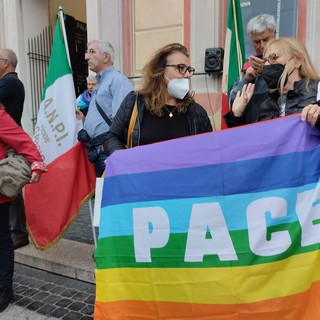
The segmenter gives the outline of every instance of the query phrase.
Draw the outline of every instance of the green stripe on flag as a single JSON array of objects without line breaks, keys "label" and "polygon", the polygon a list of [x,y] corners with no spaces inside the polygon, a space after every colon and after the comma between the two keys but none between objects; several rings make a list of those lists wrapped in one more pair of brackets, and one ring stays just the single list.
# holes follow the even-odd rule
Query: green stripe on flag
[{"label": "green stripe on flag", "polygon": [[59,20],[57,20],[55,32],[53,41],[53,45],[50,58],[46,80],[44,85],[44,89],[42,95],[42,100],[44,100],[47,88],[51,86],[57,79],[67,74],[72,74],[72,70],[71,70],[66,52],[66,49],[60,24]]},{"label": "green stripe on flag", "polygon": [[[221,261],[217,255],[213,254],[209,254],[204,256],[203,262],[184,262],[186,248],[187,234],[171,234],[168,243],[162,248],[151,249],[152,262],[136,262],[134,251],[134,240],[132,236],[124,236],[105,238],[99,239],[99,244],[95,256],[98,270],[103,269],[124,267],[143,268],[201,268],[216,267],[249,266],[262,264],[282,260],[293,255],[319,250],[320,244],[303,247],[301,245],[301,227],[298,221],[294,223],[284,224],[267,228],[267,240],[271,239],[272,233],[282,231],[288,231],[292,242],[288,250],[280,254],[269,256],[259,256],[253,253],[249,245],[248,234],[248,230],[236,231],[231,231],[230,235],[238,260],[226,261]],[[207,238],[211,238],[208,234]]]},{"label": "green stripe on flag", "polygon": [[230,89],[241,74],[242,67],[245,61],[245,51],[243,30],[242,17],[240,5],[240,0],[229,0],[228,11],[227,27],[225,47],[224,62],[223,71],[223,92],[227,94]]}]

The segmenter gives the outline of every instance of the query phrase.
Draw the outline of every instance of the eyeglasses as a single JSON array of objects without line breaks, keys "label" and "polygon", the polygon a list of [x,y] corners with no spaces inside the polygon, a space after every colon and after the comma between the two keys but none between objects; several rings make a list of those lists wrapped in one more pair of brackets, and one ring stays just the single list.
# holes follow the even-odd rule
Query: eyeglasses
[{"label": "eyeglasses", "polygon": [[264,44],[264,45],[268,43],[271,38],[271,36],[269,36],[263,39],[256,39],[258,40],[252,39],[252,40],[255,46],[256,45]]},{"label": "eyeglasses", "polygon": [[185,64],[178,64],[176,65],[165,65],[165,67],[174,67],[179,70],[178,71],[178,72],[183,75],[188,71],[191,77],[192,76],[193,76],[195,72],[195,69],[190,66],[186,66]]},{"label": "eyeglasses", "polygon": [[91,55],[96,53],[97,51],[93,49],[87,49],[85,52],[85,54],[91,54]]},{"label": "eyeglasses", "polygon": [[280,56],[280,55],[273,53],[275,54],[271,54],[266,58],[264,58],[264,61],[267,61],[271,64],[275,64],[277,60]]}]

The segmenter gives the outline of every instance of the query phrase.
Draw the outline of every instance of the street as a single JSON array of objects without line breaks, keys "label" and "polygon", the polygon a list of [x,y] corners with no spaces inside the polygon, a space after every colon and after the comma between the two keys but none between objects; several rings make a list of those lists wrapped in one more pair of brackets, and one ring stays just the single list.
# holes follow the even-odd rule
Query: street
[{"label": "street", "polygon": [[[89,320],[93,319],[93,313],[95,297],[95,284],[60,274],[72,269],[72,259],[64,262],[65,266],[60,267],[62,272],[59,274],[53,273],[43,269],[49,269],[54,267],[52,261],[48,261],[48,266],[43,268],[37,268],[26,265],[16,261],[15,265],[14,280],[14,299],[7,309],[0,314],[0,320],[25,320],[29,319],[36,320],[56,319],[71,320]],[[79,248],[85,244],[94,245],[89,211],[87,203],[82,209],[78,216],[65,234],[62,241],[78,242]],[[19,260],[28,261],[27,255],[21,255],[20,251],[25,252],[30,249],[34,249],[31,243],[26,247],[20,248],[15,257],[22,256]],[[38,255],[46,257],[47,251],[36,250]],[[93,259],[89,252],[89,257],[85,258]],[[40,260],[39,265],[44,264]]]}]

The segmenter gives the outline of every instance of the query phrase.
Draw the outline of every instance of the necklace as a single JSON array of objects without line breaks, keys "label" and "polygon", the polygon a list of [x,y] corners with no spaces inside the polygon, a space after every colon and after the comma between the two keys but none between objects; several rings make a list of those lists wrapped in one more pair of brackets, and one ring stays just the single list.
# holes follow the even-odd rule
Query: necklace
[{"label": "necklace", "polygon": [[164,106],[164,107],[169,114],[169,117],[172,118],[173,116],[173,112],[177,109],[177,105],[172,111],[168,110],[166,106]]}]

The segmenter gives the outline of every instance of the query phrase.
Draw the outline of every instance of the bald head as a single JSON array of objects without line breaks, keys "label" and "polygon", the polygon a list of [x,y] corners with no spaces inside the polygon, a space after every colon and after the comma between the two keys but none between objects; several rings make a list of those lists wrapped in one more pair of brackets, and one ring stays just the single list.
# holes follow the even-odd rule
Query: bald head
[{"label": "bald head", "polygon": [[17,57],[13,50],[4,48],[5,49],[1,49],[0,47],[0,78],[11,72],[15,72],[16,67],[18,62]]},{"label": "bald head", "polygon": [[0,59],[6,59],[10,65],[14,68],[16,68],[18,62],[17,57],[14,51],[10,49],[6,48],[2,48],[4,49],[0,49]]}]

